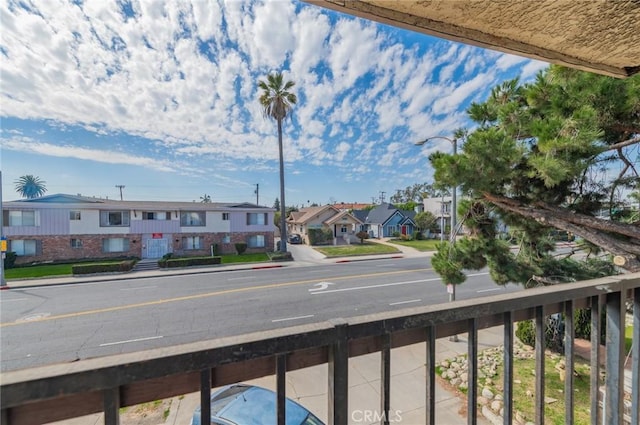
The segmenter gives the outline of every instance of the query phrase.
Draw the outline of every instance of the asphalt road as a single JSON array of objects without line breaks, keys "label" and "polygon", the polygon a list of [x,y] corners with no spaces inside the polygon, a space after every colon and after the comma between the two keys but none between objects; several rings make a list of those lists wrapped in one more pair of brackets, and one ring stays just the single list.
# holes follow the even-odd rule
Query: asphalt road
[{"label": "asphalt road", "polygon": [[[339,317],[344,318],[410,307],[447,302],[448,294],[438,275],[430,268],[427,258],[404,258],[348,263],[172,276],[31,288],[0,292],[0,326],[1,370],[5,371],[107,355],[141,350],[321,321]],[[497,287],[485,272],[470,274],[467,281],[457,288],[456,299],[466,299],[503,292],[520,290],[519,286]]]}]

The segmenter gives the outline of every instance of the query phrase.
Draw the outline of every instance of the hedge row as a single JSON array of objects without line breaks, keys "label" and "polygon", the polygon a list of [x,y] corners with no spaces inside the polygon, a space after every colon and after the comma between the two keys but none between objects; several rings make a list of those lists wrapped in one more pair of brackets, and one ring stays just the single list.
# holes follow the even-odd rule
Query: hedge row
[{"label": "hedge row", "polygon": [[131,271],[134,266],[136,262],[135,260],[127,260],[116,263],[98,263],[78,264],[72,265],[72,272],[74,275],[79,274],[110,273],[113,272],[124,272]]},{"label": "hedge row", "polygon": [[207,257],[197,257],[175,258],[164,258],[158,261],[159,267],[164,268],[172,268],[193,266],[202,265],[210,265],[221,264],[222,257],[218,256],[213,257],[209,256]]}]

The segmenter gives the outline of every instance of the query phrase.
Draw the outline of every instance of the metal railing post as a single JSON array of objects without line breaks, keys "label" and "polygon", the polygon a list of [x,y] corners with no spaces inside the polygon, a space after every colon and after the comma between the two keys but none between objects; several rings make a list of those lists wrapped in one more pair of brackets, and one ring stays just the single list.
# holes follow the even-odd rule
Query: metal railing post
[{"label": "metal railing post", "polygon": [[431,326],[426,328],[426,402],[425,407],[426,421],[426,425],[436,425],[435,416],[435,405],[436,395],[435,384],[436,380],[435,376],[436,360],[435,362],[436,344],[436,338],[435,340],[436,331],[435,327]]},{"label": "metal railing post", "polygon": [[512,313],[507,311],[504,315],[504,375],[503,379],[504,395],[504,404],[503,423],[506,425],[511,425],[513,421],[513,367],[514,369],[513,352],[514,337]]},{"label": "metal railing post", "polygon": [[104,408],[104,421],[105,425],[119,425],[120,421],[119,408],[120,410],[120,392],[118,387],[114,387],[103,391]]},{"label": "metal railing post", "polygon": [[624,377],[623,373],[624,357],[623,353],[624,317],[624,305],[622,292],[613,292],[606,295],[606,368],[605,389],[606,393],[604,399],[605,419],[602,423],[609,424],[618,424],[622,423],[623,415],[623,389]]},{"label": "metal railing post", "polygon": [[539,306],[535,308],[535,325],[536,329],[535,350],[535,373],[536,371],[535,382],[536,397],[535,404],[535,424],[544,424],[545,396],[545,321],[544,306]]},{"label": "metal railing post", "polygon": [[384,425],[389,425],[390,400],[391,382],[391,338],[389,334],[385,334],[382,336],[381,357],[381,395],[380,393],[381,401],[381,411],[382,419],[381,423]]},{"label": "metal railing post", "polygon": [[277,398],[276,402],[277,418],[277,425],[285,425],[286,419],[286,354],[280,354],[276,356],[276,394]]},{"label": "metal railing post", "polygon": [[591,370],[590,385],[590,407],[591,425],[598,425],[599,421],[599,413],[600,407],[599,403],[600,385],[600,352],[601,322],[600,296],[593,296],[591,299],[591,338],[590,361]]},{"label": "metal railing post", "polygon": [[348,421],[348,362],[349,358],[348,349],[348,325],[346,321],[342,319],[335,319],[331,321],[335,327],[336,335],[335,342],[329,347],[328,358],[328,417],[329,425],[346,425]]},{"label": "metal railing post", "polygon": [[211,389],[212,373],[210,368],[208,368],[200,371],[200,406],[201,408],[200,413],[201,417],[200,423],[204,425],[210,423],[211,409]]},{"label": "metal railing post", "polygon": [[570,425],[574,424],[574,344],[574,322],[573,301],[565,301],[564,309],[565,317],[564,342],[565,364],[565,386],[564,390],[565,394],[565,424]]}]

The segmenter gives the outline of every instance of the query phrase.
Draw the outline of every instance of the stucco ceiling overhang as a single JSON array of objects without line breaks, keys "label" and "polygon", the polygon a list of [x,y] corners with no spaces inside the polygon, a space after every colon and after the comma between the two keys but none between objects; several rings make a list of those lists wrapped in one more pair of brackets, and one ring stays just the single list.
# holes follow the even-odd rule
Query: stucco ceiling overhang
[{"label": "stucco ceiling overhang", "polygon": [[305,0],[310,3],[363,18],[450,40],[461,42],[602,74],[623,78],[640,72],[640,0],[395,0]]}]

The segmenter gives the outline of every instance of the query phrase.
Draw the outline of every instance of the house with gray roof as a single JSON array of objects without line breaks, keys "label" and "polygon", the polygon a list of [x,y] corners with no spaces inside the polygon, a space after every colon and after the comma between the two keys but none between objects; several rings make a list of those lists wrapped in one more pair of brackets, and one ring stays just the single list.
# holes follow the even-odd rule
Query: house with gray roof
[{"label": "house with gray roof", "polygon": [[[404,211],[399,209],[393,205],[388,203],[382,203],[369,211],[365,211],[366,214],[362,228],[369,233],[370,237],[376,238],[391,237],[398,235],[413,235],[416,225],[413,219],[416,213],[413,211]],[[364,215],[361,211],[355,215],[359,217]]]}]

